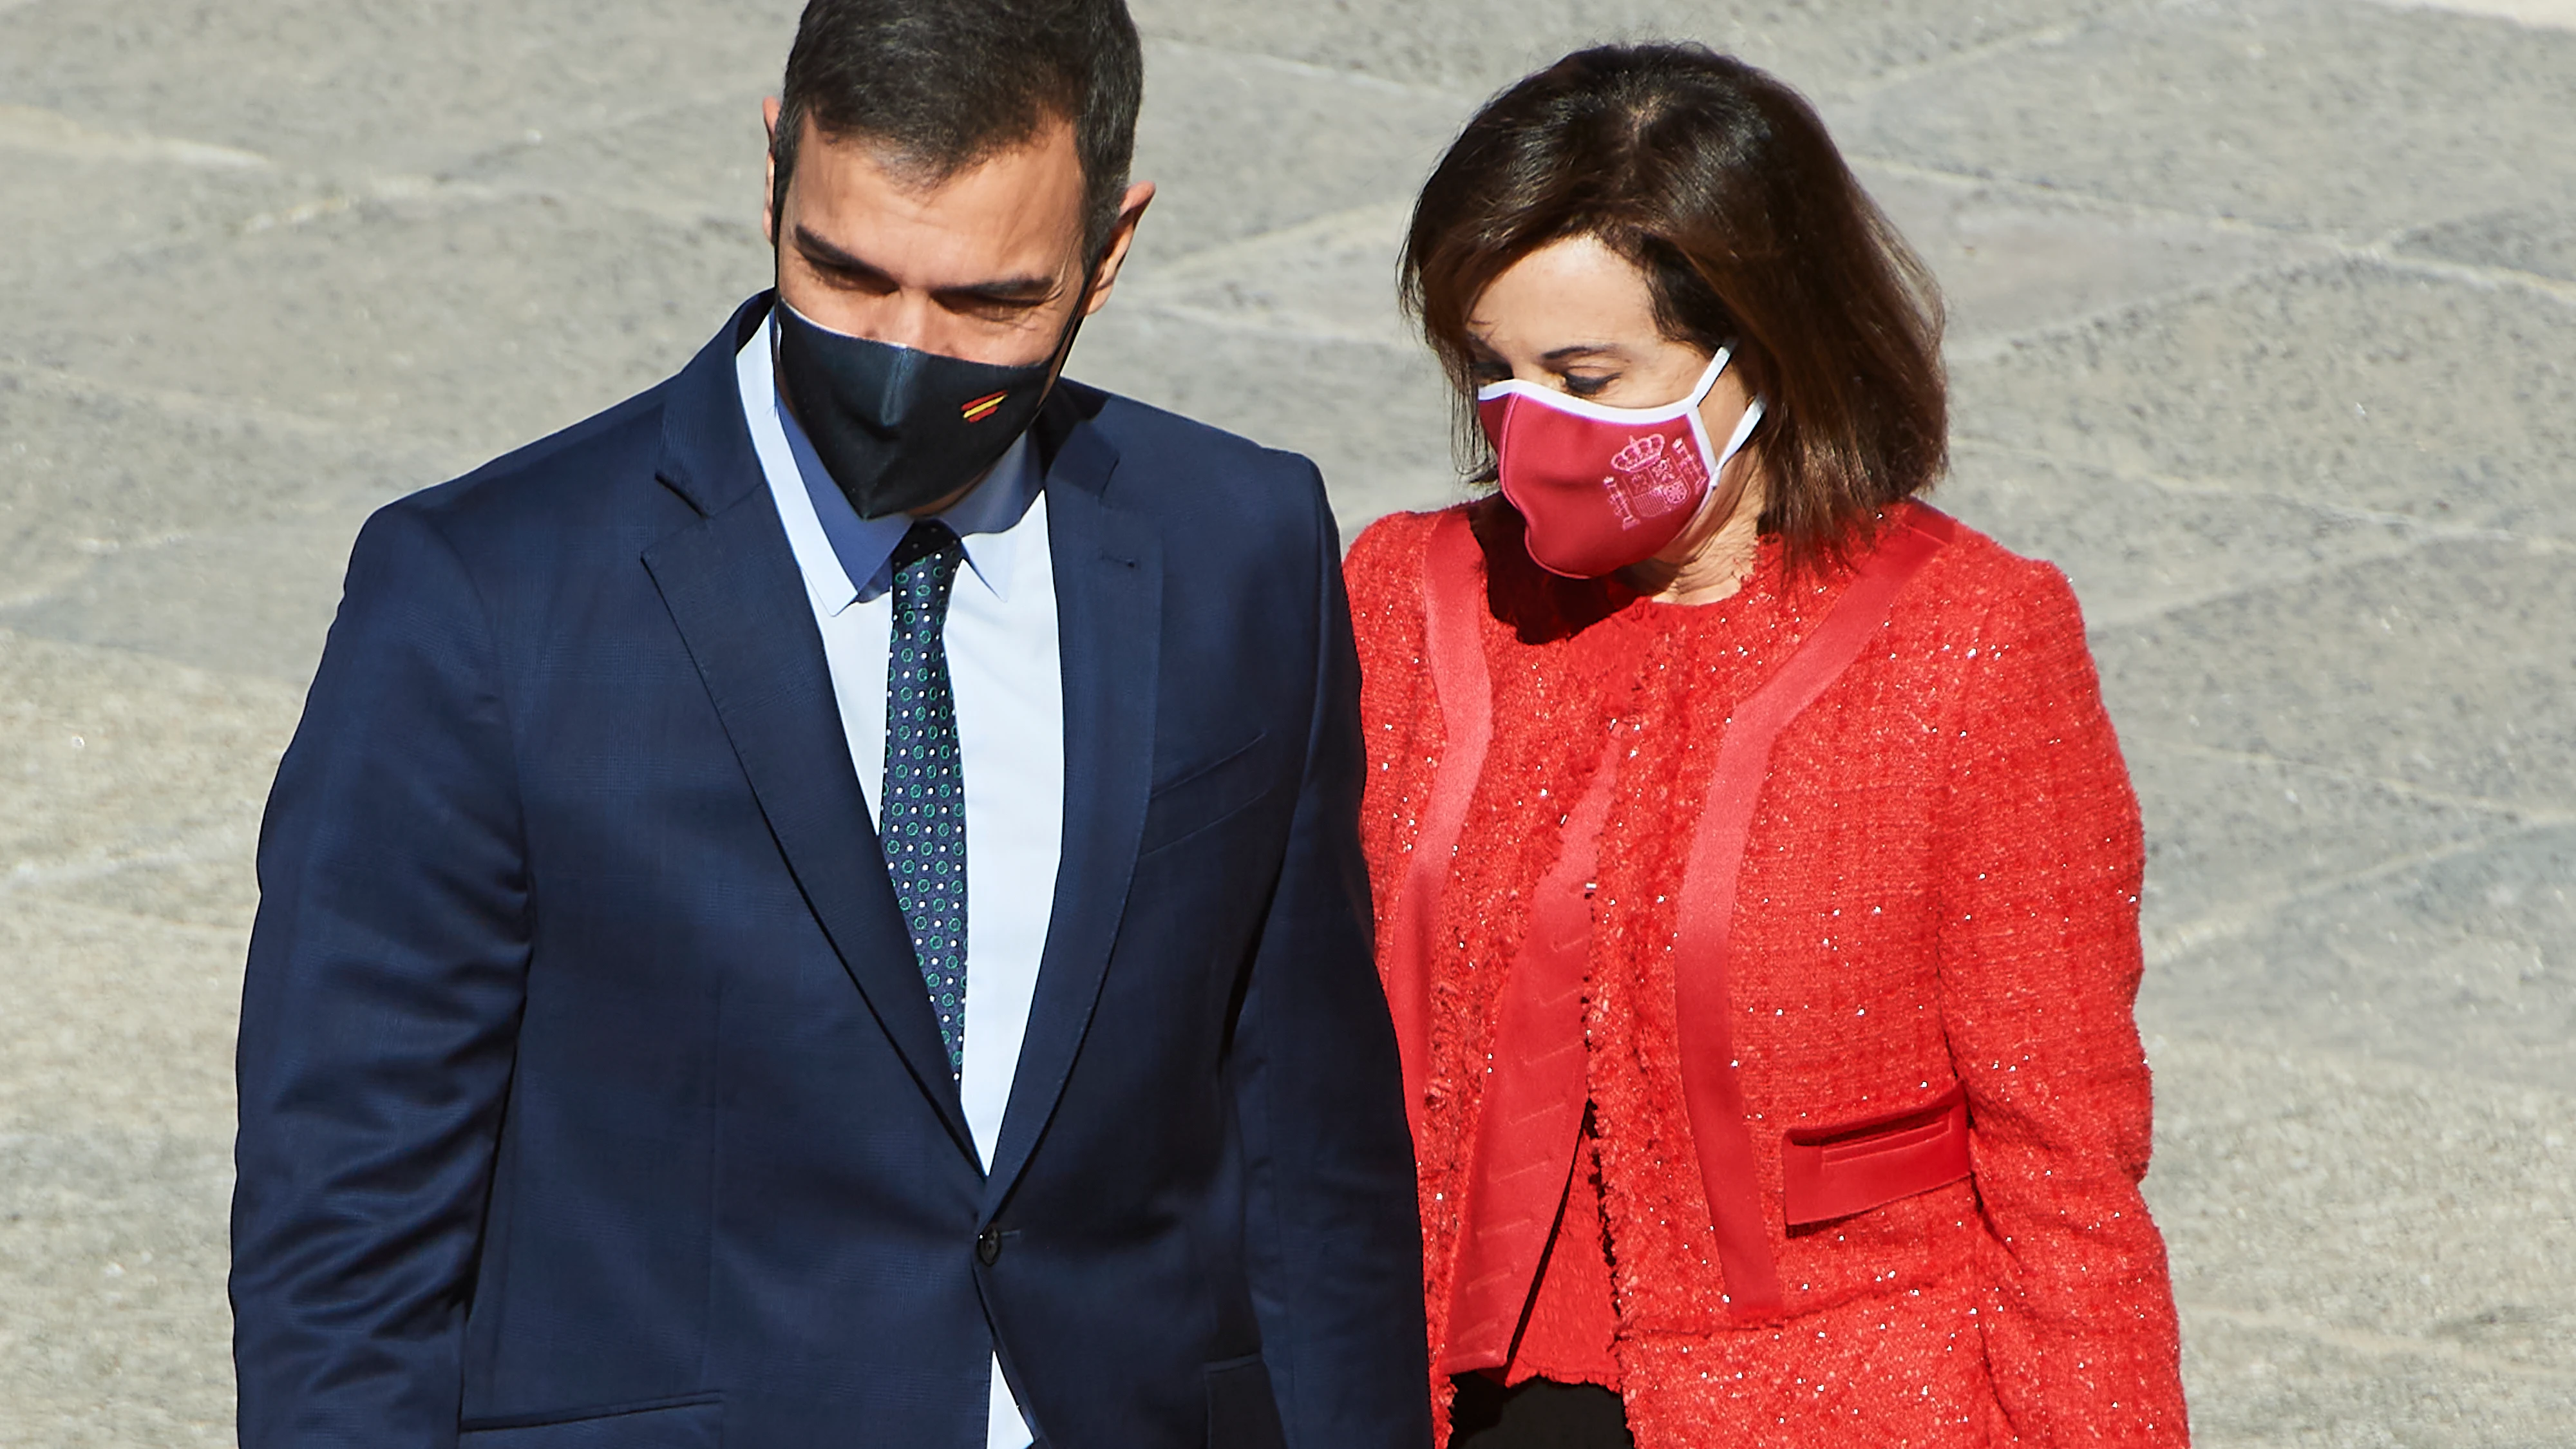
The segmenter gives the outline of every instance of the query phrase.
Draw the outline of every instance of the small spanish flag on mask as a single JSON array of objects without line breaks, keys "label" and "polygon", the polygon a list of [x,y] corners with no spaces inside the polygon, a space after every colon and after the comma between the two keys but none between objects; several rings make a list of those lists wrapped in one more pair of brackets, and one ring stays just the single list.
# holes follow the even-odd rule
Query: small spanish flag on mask
[{"label": "small spanish flag on mask", "polygon": [[961,415],[964,421],[971,423],[981,421],[992,414],[1009,395],[1008,390],[988,395],[966,403],[961,408]]}]

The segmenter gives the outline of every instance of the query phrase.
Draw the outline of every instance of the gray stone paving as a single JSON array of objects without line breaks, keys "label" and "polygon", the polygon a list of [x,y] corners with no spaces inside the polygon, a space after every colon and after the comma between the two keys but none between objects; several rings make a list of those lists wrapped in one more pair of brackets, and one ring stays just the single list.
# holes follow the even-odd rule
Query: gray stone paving
[{"label": "gray stone paving", "polygon": [[[1391,258],[1410,188],[1478,98],[1529,64],[1592,37],[1688,33],[1737,50],[1805,88],[1950,290],[1958,438],[1948,507],[2075,577],[2150,819],[2148,1030],[2163,1110],[2152,1197],[2172,1242],[2200,1442],[2228,1446],[2569,1445],[2576,1430],[2576,316],[2576,7],[2565,0],[2466,0],[2540,23],[2339,0],[1761,0],[1739,7],[1660,0],[1136,0],[1153,45],[1143,171],[1166,184],[1127,287],[1078,348],[1079,374],[1316,455],[1346,523],[1453,497],[1439,382],[1391,309]],[[794,0],[226,0],[0,0],[0,1445],[160,1446],[229,1436],[222,1227],[229,1141],[228,1059],[258,806],[328,621],[347,542],[366,510],[607,404],[674,368],[762,278],[757,107],[782,58]]]}]

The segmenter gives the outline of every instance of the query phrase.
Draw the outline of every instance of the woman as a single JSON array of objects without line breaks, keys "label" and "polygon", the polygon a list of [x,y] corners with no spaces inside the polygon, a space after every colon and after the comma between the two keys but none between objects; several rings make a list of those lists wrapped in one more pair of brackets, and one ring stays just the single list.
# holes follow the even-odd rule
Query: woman
[{"label": "woman", "polygon": [[1421,195],[1404,260],[1407,299],[1475,415],[1468,431],[1500,493],[1446,512],[1381,520],[1348,558],[1371,760],[1366,828],[1420,1164],[1437,1405],[1452,1445],[1951,1445],[2187,1442],[2166,1258],[2137,1188],[2149,1158],[2149,1081],[2133,1019],[2142,846],[2136,808],[2065,579],[1912,501],[1945,463],[1938,309],[1929,280],[1796,95],[1760,71],[1692,46],[1583,51],[1503,93],[1466,128]]}]

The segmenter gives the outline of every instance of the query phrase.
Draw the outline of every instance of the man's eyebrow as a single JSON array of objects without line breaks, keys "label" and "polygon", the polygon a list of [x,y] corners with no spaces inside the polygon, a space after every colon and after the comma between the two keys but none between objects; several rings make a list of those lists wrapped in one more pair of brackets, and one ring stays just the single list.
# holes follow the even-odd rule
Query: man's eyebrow
[{"label": "man's eyebrow", "polygon": [[1036,304],[1050,300],[1059,290],[1058,278],[1032,274],[966,285],[936,289],[934,295],[944,302],[960,301],[1000,304]]},{"label": "man's eyebrow", "polygon": [[[1044,303],[1059,291],[1058,278],[1031,274],[936,289],[933,294],[944,302],[954,303],[1015,305]],[[881,269],[800,225],[796,228],[795,239],[800,253],[817,268],[860,276],[892,286],[895,280]]]},{"label": "man's eyebrow", "polygon": [[796,228],[795,238],[800,253],[810,262],[820,268],[865,276],[891,283],[892,279],[880,269],[818,235],[801,224]]}]

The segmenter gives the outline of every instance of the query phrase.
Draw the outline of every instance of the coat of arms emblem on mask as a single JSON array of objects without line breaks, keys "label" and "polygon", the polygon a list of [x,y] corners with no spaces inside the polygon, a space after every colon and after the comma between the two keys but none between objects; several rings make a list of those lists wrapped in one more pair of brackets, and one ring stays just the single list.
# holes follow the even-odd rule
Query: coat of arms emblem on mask
[{"label": "coat of arms emblem on mask", "polygon": [[1693,449],[1674,449],[1664,434],[1648,433],[1632,437],[1611,459],[1615,472],[1602,481],[1623,530],[1670,513],[1693,500],[1706,477]]}]

